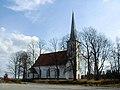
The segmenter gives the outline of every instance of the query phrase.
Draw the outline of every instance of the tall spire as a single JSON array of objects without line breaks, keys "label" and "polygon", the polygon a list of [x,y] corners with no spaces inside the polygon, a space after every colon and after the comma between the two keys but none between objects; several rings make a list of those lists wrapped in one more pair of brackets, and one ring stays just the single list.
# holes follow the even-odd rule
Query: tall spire
[{"label": "tall spire", "polygon": [[75,24],[74,17],[74,12],[72,12],[72,20],[71,27],[70,40],[76,40],[77,37]]}]

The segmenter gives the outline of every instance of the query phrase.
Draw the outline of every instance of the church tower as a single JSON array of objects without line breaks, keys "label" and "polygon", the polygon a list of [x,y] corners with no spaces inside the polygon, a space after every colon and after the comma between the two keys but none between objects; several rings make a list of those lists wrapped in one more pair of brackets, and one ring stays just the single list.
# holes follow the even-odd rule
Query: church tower
[{"label": "church tower", "polygon": [[67,53],[68,57],[69,67],[71,67],[72,77],[74,80],[79,79],[81,79],[80,66],[81,53],[80,52],[80,43],[77,39],[77,34],[75,24],[74,17],[74,13],[72,13],[72,17],[71,28],[70,38],[67,43]]}]

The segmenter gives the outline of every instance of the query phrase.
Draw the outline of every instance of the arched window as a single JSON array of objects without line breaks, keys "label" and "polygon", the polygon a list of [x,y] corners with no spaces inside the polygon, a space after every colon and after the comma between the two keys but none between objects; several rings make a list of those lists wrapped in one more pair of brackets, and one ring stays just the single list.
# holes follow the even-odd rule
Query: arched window
[{"label": "arched window", "polygon": [[28,73],[28,78],[29,76],[29,71]]},{"label": "arched window", "polygon": [[80,74],[78,74],[78,79],[80,79]]},{"label": "arched window", "polygon": [[41,78],[41,73],[42,73],[41,69],[39,69],[39,78]]},{"label": "arched window", "polygon": [[57,69],[55,71],[55,77],[59,77],[60,73],[60,71],[61,70]]},{"label": "arched window", "polygon": [[50,68],[49,68],[46,73],[46,76],[47,78],[50,77]]}]

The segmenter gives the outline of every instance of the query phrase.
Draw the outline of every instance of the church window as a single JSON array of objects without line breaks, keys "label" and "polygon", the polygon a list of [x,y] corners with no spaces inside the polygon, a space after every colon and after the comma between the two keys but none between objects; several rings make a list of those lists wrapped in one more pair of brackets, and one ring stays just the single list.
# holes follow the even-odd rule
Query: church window
[{"label": "church window", "polygon": [[78,79],[80,79],[80,74],[78,74]]},{"label": "church window", "polygon": [[57,75],[59,76],[60,75],[60,71],[61,70],[57,69],[57,73],[58,71]]},{"label": "church window", "polygon": [[57,69],[55,71],[55,77],[59,76],[60,75],[60,71],[61,70]]},{"label": "church window", "polygon": [[50,68],[49,68],[46,73],[47,78],[50,77]]},{"label": "church window", "polygon": [[28,78],[29,76],[29,71],[28,73]]},{"label": "church window", "polygon": [[78,71],[80,68],[80,62],[78,60]]},{"label": "church window", "polygon": [[39,78],[41,78],[41,72],[42,72],[40,68],[39,70]]}]

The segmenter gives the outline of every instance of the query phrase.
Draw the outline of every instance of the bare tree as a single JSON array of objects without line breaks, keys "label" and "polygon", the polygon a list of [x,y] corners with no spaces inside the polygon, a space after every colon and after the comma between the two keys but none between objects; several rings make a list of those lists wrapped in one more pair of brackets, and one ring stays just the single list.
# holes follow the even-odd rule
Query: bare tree
[{"label": "bare tree", "polygon": [[38,42],[37,42],[33,40],[32,40],[28,46],[28,51],[31,56],[31,59],[33,63],[35,62],[37,57],[38,57],[37,48],[38,50]]},{"label": "bare tree", "polygon": [[39,55],[44,51],[45,47],[46,44],[44,40],[40,39],[39,40]]},{"label": "bare tree", "polygon": [[50,44],[51,48],[50,46],[51,52],[52,50],[55,54],[54,55],[55,61],[55,65],[56,69],[55,70],[57,79],[59,79],[59,69],[58,65],[59,65],[58,61],[57,54],[56,54],[58,50],[58,42],[57,38],[54,38],[50,40]]},{"label": "bare tree", "polygon": [[13,75],[16,80],[18,73],[18,58],[17,53],[15,54],[13,54],[10,59],[9,62],[9,64],[7,66],[9,71],[7,72]]},{"label": "bare tree", "polygon": [[64,36],[63,36],[59,44],[60,49],[63,50],[67,50],[67,42],[69,39],[69,34],[68,34]]},{"label": "bare tree", "polygon": [[[120,39],[118,37],[116,41],[117,47],[116,46],[117,51],[116,49],[117,58],[118,70],[118,76],[120,73]],[[119,79],[120,79],[120,78],[119,77]]]},{"label": "bare tree", "polygon": [[[93,60],[94,62],[94,71],[95,79],[98,80],[102,71],[104,67],[104,63],[107,59],[108,61],[108,58],[110,54],[111,43],[110,42],[105,36],[105,35],[98,33],[97,32],[94,28],[90,27],[84,29],[87,37],[88,38],[84,40],[87,40],[83,42],[87,42],[84,44],[88,47],[86,47],[87,55],[87,59],[90,59],[90,55]],[[88,64],[88,68],[90,68],[89,65],[90,65],[90,61]]]},{"label": "bare tree", "polygon": [[31,60],[29,54],[26,52],[22,52],[20,56],[21,64],[22,71],[23,75],[23,79],[27,79],[27,71],[31,66]]},{"label": "bare tree", "polygon": [[[87,77],[88,75],[88,80],[92,79],[91,78],[90,75],[91,77],[91,65],[93,61],[91,58],[92,54],[92,52],[89,41],[89,36],[88,38],[89,34],[88,36],[89,32],[83,29],[83,33],[82,31],[79,35],[81,43],[82,55],[85,61],[85,64],[87,62],[88,69],[88,73]],[[85,67],[86,67],[86,66],[85,65]],[[85,68],[85,70],[86,70],[86,69]]]},{"label": "bare tree", "polygon": [[118,80],[119,78],[120,80],[119,76],[120,78],[119,74],[120,76],[120,38],[116,38],[116,43],[115,43],[113,48],[112,51],[111,55],[112,59],[110,62],[111,67],[111,71],[113,71],[117,73]]},{"label": "bare tree", "polygon": [[9,64],[7,65],[8,69],[8,73],[12,74],[13,75],[15,79],[19,79],[21,75],[21,60],[20,59],[22,51],[18,51],[18,52],[12,54],[9,61]]},{"label": "bare tree", "polygon": [[8,70],[10,71],[7,71],[13,75],[15,79],[19,79],[21,75],[23,75],[23,79],[26,79],[27,75],[27,71],[30,67],[32,65],[31,62],[30,57],[28,53],[24,51],[21,51],[17,52],[11,56],[8,66]]}]

